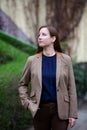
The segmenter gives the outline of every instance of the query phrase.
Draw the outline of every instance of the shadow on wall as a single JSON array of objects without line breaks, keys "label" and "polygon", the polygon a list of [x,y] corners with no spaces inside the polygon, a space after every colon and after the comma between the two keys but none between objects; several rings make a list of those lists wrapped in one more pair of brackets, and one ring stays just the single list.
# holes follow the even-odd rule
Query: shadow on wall
[{"label": "shadow on wall", "polygon": [[29,41],[29,38],[23,33],[21,29],[17,27],[17,25],[9,18],[11,17],[8,17],[0,8],[0,30],[1,30],[16,37],[17,38],[18,38],[26,42],[33,43],[30,39]]}]

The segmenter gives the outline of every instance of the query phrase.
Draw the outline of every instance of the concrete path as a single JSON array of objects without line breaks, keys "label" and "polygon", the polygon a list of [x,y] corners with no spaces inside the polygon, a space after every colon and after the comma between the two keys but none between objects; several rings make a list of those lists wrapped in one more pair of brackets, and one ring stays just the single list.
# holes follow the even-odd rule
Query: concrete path
[{"label": "concrete path", "polygon": [[[87,101],[83,103],[82,104],[80,107],[78,114],[78,118],[76,122],[76,125],[72,128],[68,130],[87,130]],[[34,130],[33,125],[32,127],[27,130]]]},{"label": "concrete path", "polygon": [[87,102],[84,102],[80,108],[78,114],[78,118],[76,124],[71,130],[87,130]]}]

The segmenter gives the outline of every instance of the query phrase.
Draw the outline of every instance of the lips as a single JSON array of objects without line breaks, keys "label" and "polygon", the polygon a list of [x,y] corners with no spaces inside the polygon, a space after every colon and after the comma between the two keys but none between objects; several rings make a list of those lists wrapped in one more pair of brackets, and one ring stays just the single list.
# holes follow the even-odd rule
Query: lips
[{"label": "lips", "polygon": [[41,43],[44,42],[40,40],[37,42]]}]

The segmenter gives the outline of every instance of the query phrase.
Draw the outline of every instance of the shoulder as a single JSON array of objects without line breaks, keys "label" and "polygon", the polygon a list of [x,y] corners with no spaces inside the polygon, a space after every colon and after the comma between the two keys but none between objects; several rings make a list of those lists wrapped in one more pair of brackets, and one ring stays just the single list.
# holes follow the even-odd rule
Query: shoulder
[{"label": "shoulder", "polygon": [[35,55],[30,56],[27,58],[27,62],[31,62],[35,60],[37,58],[37,54],[33,54]]},{"label": "shoulder", "polygon": [[35,62],[35,60],[37,56],[36,53],[35,55],[29,56],[26,61],[25,66],[25,67],[29,68],[31,65],[34,60]]},{"label": "shoulder", "polygon": [[64,59],[69,60],[72,58],[67,54],[61,53],[61,55]]},{"label": "shoulder", "polygon": [[37,54],[35,54],[33,55],[28,57],[24,66],[24,68],[31,68],[29,67],[33,64],[35,64],[37,58]]},{"label": "shoulder", "polygon": [[42,56],[42,52],[38,53],[37,53],[33,55],[28,57],[27,62],[32,62],[35,61],[33,62],[37,61],[38,57],[40,60]]},{"label": "shoulder", "polygon": [[67,64],[71,63],[72,61],[71,57],[69,55],[62,53],[61,54],[61,60]]},{"label": "shoulder", "polygon": [[28,57],[28,59],[29,61],[35,59],[37,56],[37,54],[35,54],[33,55]]}]

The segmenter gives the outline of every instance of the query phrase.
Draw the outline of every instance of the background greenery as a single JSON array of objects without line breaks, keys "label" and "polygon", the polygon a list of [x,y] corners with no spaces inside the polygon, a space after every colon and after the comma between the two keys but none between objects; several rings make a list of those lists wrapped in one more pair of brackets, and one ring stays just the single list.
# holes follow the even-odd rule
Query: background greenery
[{"label": "background greenery", "polygon": [[[0,130],[24,130],[26,127],[27,129],[32,122],[30,112],[25,110],[22,106],[20,102],[18,91],[18,85],[22,72],[24,65],[28,57],[36,52],[36,49],[33,45],[33,47],[29,44],[27,44],[13,37],[2,32],[0,32]],[[87,86],[86,76],[87,76],[85,72],[85,67],[82,65],[81,65],[74,63],[73,65],[75,77],[77,90],[78,99],[83,98],[84,95],[87,90],[86,86]],[[65,44],[63,43],[62,45],[64,50],[64,48]]]},{"label": "background greenery", "polygon": [[24,65],[28,57],[36,52],[36,48],[26,44],[19,40],[13,37],[3,33],[4,32],[0,32],[0,130],[22,130],[25,128],[29,127],[29,124],[31,124],[31,116],[30,112],[25,110],[22,106],[20,102],[18,91],[18,85],[22,72]]}]

